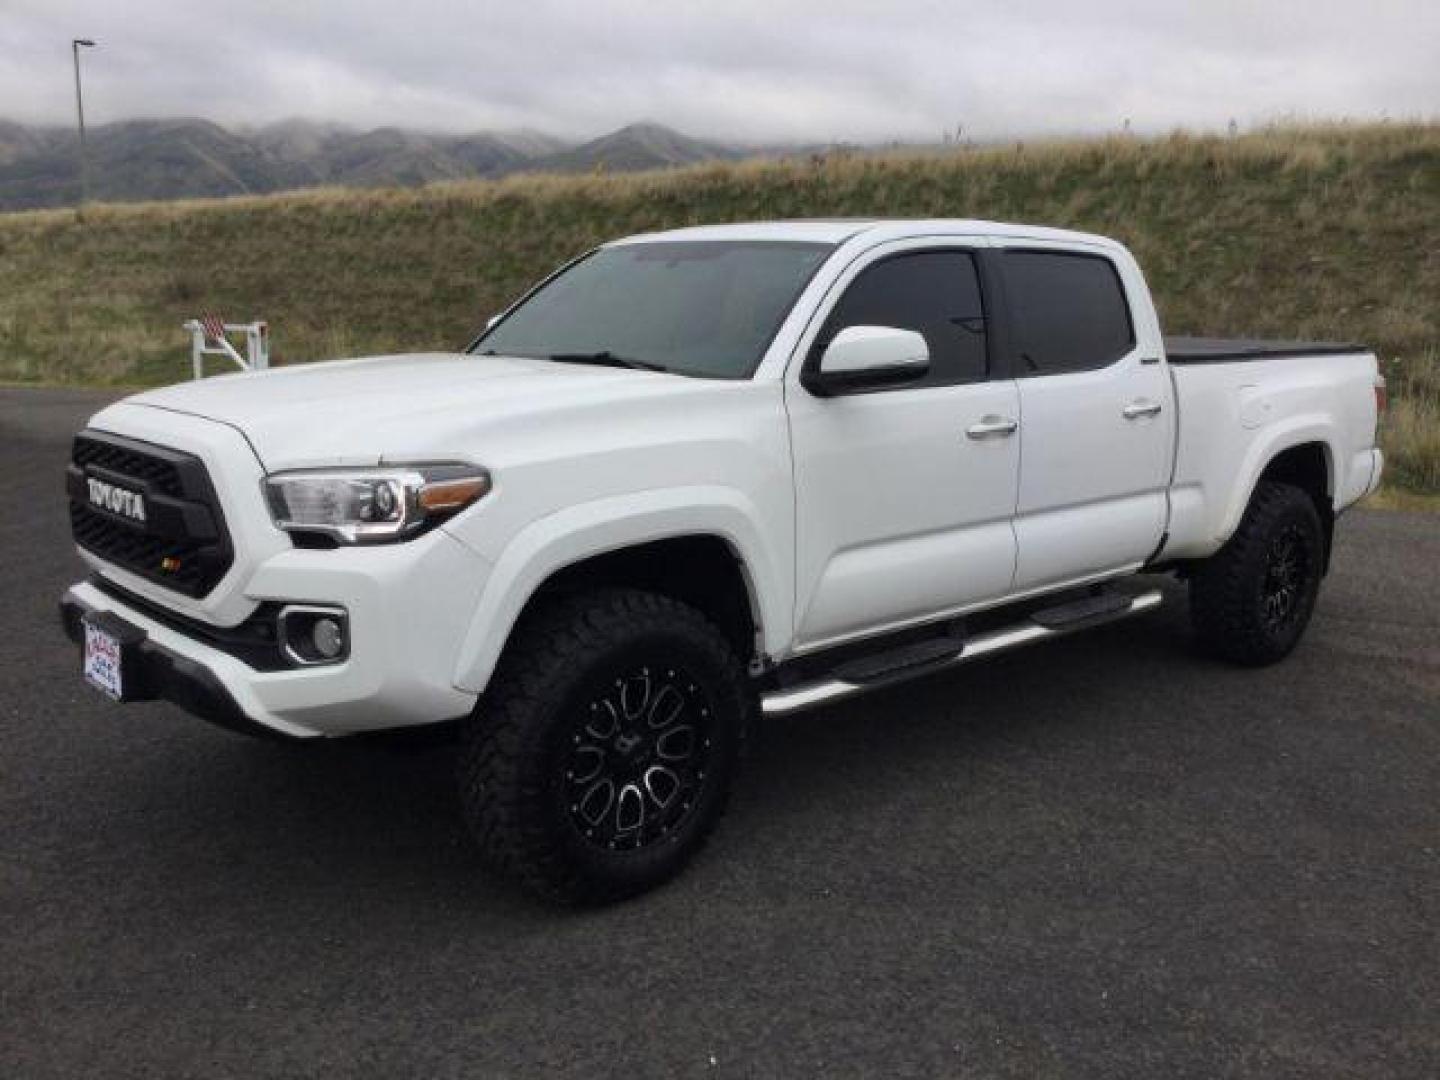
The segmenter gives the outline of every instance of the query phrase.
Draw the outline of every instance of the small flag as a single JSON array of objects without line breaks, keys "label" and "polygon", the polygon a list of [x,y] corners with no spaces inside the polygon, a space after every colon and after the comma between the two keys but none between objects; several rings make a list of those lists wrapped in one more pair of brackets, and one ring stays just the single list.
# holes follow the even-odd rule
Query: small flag
[{"label": "small flag", "polygon": [[202,316],[201,321],[206,337],[217,344],[224,340],[225,336],[224,322],[222,317],[217,314],[207,314]]}]

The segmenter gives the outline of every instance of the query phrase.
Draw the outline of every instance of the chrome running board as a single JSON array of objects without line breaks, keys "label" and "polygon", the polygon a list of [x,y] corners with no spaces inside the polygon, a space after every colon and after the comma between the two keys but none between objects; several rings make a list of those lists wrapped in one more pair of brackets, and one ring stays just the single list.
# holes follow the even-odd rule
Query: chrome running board
[{"label": "chrome running board", "polygon": [[780,716],[836,702],[864,692],[951,668],[988,656],[1136,615],[1158,606],[1163,598],[1160,590],[1154,589],[1133,596],[1128,603],[1100,612],[1092,617],[1039,621],[1046,613],[1038,612],[1018,623],[969,638],[958,651],[948,656],[940,656],[919,665],[901,666],[891,675],[861,682],[830,676],[763,694],[761,699],[763,715]]}]

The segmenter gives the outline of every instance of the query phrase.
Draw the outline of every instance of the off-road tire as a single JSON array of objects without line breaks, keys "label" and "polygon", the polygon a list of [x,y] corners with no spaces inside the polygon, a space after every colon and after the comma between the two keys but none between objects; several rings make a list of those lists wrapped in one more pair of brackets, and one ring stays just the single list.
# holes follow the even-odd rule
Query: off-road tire
[{"label": "off-road tire", "polygon": [[[520,620],[486,694],[463,728],[459,774],[462,811],[488,865],[527,890],[563,904],[610,903],[652,889],[676,874],[704,844],[723,813],[755,703],[745,672],[725,636],[697,610],[667,597],[629,589],[604,589],[554,600]],[[645,670],[679,675],[676,688],[656,693],[686,694],[678,716],[692,718],[705,739],[700,765],[687,774],[695,787],[682,812],[678,802],[667,810],[652,798],[648,770],[640,804],[655,829],[662,828],[667,815],[682,814],[665,832],[627,851],[632,838],[621,832],[607,840],[587,836],[591,821],[580,816],[574,766],[578,753],[588,774],[591,736],[583,718],[594,715],[596,695],[620,702],[619,724],[644,736],[661,705],[631,714],[627,693],[642,685],[649,701],[651,677],[625,674]],[[628,792],[637,785],[627,783],[616,797],[614,820],[602,817],[609,832],[619,827]],[[601,754],[604,769],[632,746],[617,737]],[[659,742],[637,750],[659,766]],[[601,800],[597,797],[584,808],[587,815]],[[617,714],[608,704],[601,714]]]},{"label": "off-road tire", "polygon": [[[1311,497],[1296,486],[1272,481],[1260,481],[1232,538],[1193,573],[1190,582],[1191,620],[1201,646],[1212,655],[1245,666],[1262,666],[1280,661],[1294,649],[1310,620],[1323,572],[1325,539],[1320,519]],[[1287,553],[1295,565],[1292,594],[1284,604],[1277,597],[1281,555]]]}]

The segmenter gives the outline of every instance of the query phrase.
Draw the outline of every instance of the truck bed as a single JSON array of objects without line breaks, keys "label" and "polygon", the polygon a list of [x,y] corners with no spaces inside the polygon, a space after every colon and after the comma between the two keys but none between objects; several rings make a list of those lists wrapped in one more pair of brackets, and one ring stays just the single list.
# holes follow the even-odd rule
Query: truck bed
[{"label": "truck bed", "polygon": [[1238,339],[1178,336],[1166,336],[1163,340],[1168,361],[1172,364],[1210,364],[1255,361],[1286,357],[1336,355],[1351,355],[1370,351],[1365,345],[1350,343],[1290,341],[1284,340]]}]

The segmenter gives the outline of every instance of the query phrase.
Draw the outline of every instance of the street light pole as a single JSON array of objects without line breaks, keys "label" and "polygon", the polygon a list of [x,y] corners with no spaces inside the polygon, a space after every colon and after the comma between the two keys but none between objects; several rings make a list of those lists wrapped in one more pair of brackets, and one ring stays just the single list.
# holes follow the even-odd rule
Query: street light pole
[{"label": "street light pole", "polygon": [[88,165],[86,149],[85,129],[79,60],[79,49],[83,47],[90,48],[97,44],[91,39],[72,39],[72,55],[74,63],[74,70],[79,138],[80,162],[80,197],[77,215],[83,212],[84,205],[88,200]]}]

